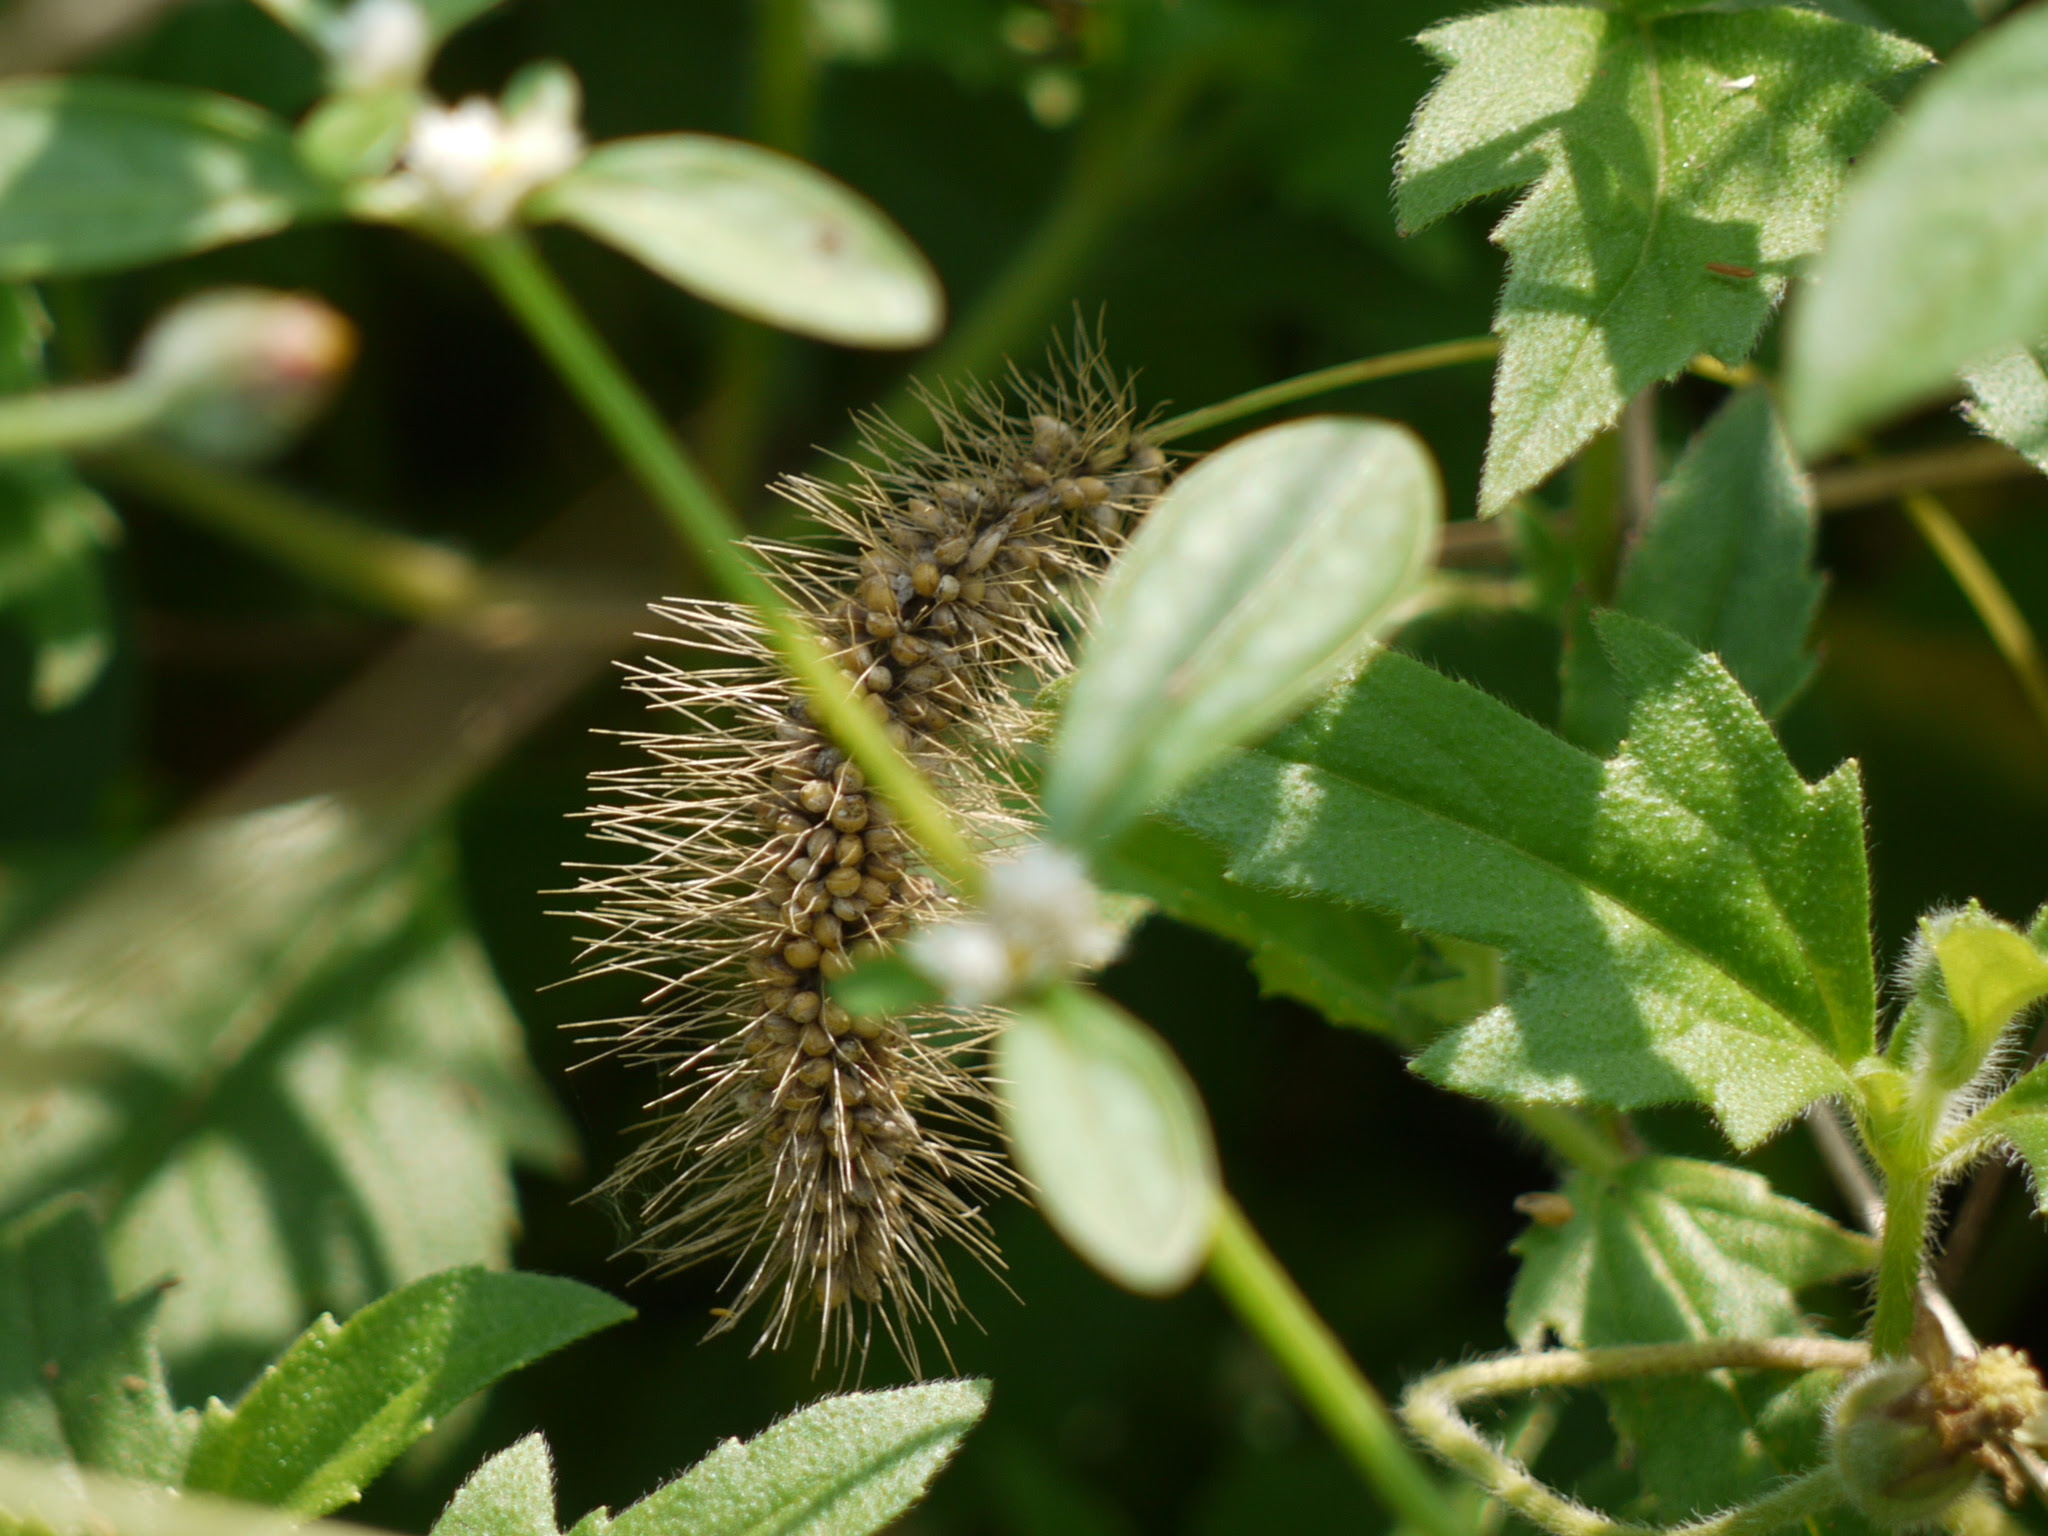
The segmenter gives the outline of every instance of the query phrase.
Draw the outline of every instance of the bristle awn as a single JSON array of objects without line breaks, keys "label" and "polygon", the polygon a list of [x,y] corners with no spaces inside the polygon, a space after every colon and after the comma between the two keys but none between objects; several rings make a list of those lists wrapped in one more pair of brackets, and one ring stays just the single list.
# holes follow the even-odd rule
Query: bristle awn
[{"label": "bristle awn", "polygon": [[[754,614],[726,603],[685,599],[658,606],[667,653],[630,670],[630,682],[665,720],[627,739],[642,761],[601,775],[594,835],[634,850],[634,862],[589,872],[585,969],[631,973],[650,983],[646,1012],[596,1031],[601,1047],[657,1069],[664,1081],[643,1138],[604,1187],[632,1229],[627,1247],[658,1273],[725,1258],[731,1296],[710,1331],[719,1334],[760,1311],[758,1347],[780,1347],[816,1315],[819,1358],[864,1356],[878,1326],[915,1371],[919,1336],[962,1313],[941,1245],[955,1244],[991,1269],[1001,1265],[982,1205],[1017,1182],[997,1151],[981,1054],[997,1017],[952,1008],[886,1021],[851,1018],[828,994],[863,946],[883,946],[955,901],[888,804],[824,733]],[[1082,327],[1041,376],[924,395],[937,429],[928,443],[880,417],[862,419],[865,450],[843,486],[799,478],[778,487],[815,525],[809,539],[754,547],[778,592],[815,626],[889,738],[925,772],[984,852],[1024,838],[1031,815],[1014,767],[1037,726],[1033,694],[1067,667],[1067,640],[1086,617],[1086,585],[1164,486],[1168,463],[1143,434],[1128,382],[1110,371],[1096,336]]]}]

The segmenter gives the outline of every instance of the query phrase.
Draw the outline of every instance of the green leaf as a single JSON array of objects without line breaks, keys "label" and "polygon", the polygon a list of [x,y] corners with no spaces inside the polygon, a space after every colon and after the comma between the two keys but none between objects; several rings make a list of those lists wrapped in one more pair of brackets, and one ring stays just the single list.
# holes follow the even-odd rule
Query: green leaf
[{"label": "green leaf", "polygon": [[362,1488],[454,1407],[501,1377],[581,1337],[631,1318],[633,1310],[602,1292],[566,1279],[468,1267],[421,1279],[377,1301],[340,1326],[324,1315],[264,1374],[232,1410],[211,1401],[193,1449],[185,1484],[192,1488],[282,1508],[310,1518],[358,1499]]},{"label": "green leaf", "polygon": [[0,1453],[0,1536],[381,1536],[365,1527],[331,1520],[306,1524],[265,1509],[97,1473],[84,1472]]},{"label": "green leaf", "polygon": [[[1570,1347],[1676,1342],[1717,1336],[1768,1337],[1809,1333],[1794,1293],[1805,1286],[1862,1272],[1873,1263],[1873,1244],[1796,1201],[1776,1195],[1756,1173],[1688,1159],[1654,1157],[1631,1160],[1610,1177],[1574,1172],[1563,1187],[1574,1214],[1562,1227],[1530,1226],[1515,1247],[1524,1260],[1509,1302],[1509,1329],[1522,1348],[1538,1347],[1547,1329]],[[1752,1415],[1730,1377],[1717,1375],[1663,1382],[1617,1384],[1606,1389],[1619,1431],[1635,1445],[1636,1466],[1656,1521],[1674,1520],[1745,1500],[1787,1470],[1770,1462],[1753,1433]]]},{"label": "green leaf", "polygon": [[[256,0],[257,4],[317,49],[322,48],[324,37],[333,23],[343,14],[345,7],[336,0]],[[416,0],[427,16],[436,40],[444,39],[473,20],[500,4],[503,0]]]},{"label": "green leaf", "polygon": [[1790,320],[1785,401],[1794,442],[1810,456],[1883,417],[1945,389],[1959,371],[2048,332],[2048,276],[2037,256],[2048,236],[2048,15],[2037,8],[2021,12],[1966,47],[1915,95],[1898,126],[1862,165],[1806,295]]},{"label": "green leaf", "polygon": [[943,1001],[937,988],[901,954],[885,953],[866,957],[845,977],[827,981],[829,994],[856,1019],[886,1018]]},{"label": "green leaf", "polygon": [[[1825,585],[1813,568],[1817,516],[1809,487],[1790,451],[1766,393],[1759,389],[1733,395],[1696,438],[1667,479],[1619,577],[1614,607],[1672,630],[1702,650],[1714,652],[1768,716],[1780,714],[1809,680],[1815,663],[1807,637]],[[1620,743],[1627,710],[1611,666],[1587,625],[1575,625],[1565,667],[1564,731],[1574,743],[1605,755]]]},{"label": "green leaf", "polygon": [[2048,961],[2018,932],[2001,924],[1956,922],[1932,941],[1942,970],[1947,998],[1971,1034],[1988,1043],[1998,1037],[2020,1010],[2048,995]]},{"label": "green leaf", "polygon": [[1450,1022],[1461,1022],[1484,1006],[1459,1007],[1465,996],[1490,989],[1494,970],[1492,952],[1450,941],[1425,940],[1382,913],[1305,894],[1282,894],[1229,879],[1222,848],[1164,818],[1146,817],[1135,824],[1096,859],[1097,876],[1114,889],[1145,896],[1173,919],[1218,934],[1247,948],[1263,994],[1289,997],[1317,1009],[1332,1023],[1359,1026],[1418,1049]]},{"label": "green leaf", "polygon": [[1404,427],[1362,419],[1323,417],[1290,422],[1240,438],[1181,477],[1151,512],[1103,585],[1044,781],[1045,817],[1054,840],[1079,848],[1107,840],[1231,746],[1256,736],[1288,715],[1360,654],[1433,562],[1442,522],[1442,490],[1427,449]]},{"label": "green leaf", "polygon": [[12,947],[0,964],[0,1213],[23,1209],[64,1188],[89,1187],[106,1202],[115,1277],[127,1287],[177,1275],[161,1313],[165,1353],[202,1389],[232,1390],[319,1310],[350,1312],[402,1282],[464,1263],[506,1264],[517,1214],[508,1161],[563,1171],[575,1157],[570,1131],[525,1056],[522,1031],[457,903],[449,851],[434,842],[393,864],[346,799],[319,798],[175,829]]},{"label": "green leaf", "polygon": [[1498,947],[1526,978],[1504,1004],[1439,1040],[1418,1062],[1427,1077],[1469,1093],[1539,1102],[1596,1102],[1624,1108],[1684,1100],[1709,1105],[1738,1146],[1754,1145],[1809,1103],[1849,1087],[1845,1068],[1873,1049],[1875,997],[1860,789],[1853,764],[1813,787],[1803,783],[1734,679],[1665,630],[1612,614],[1600,626],[1632,702],[1628,750],[1603,764],[1485,695],[1394,653],[1376,659],[1359,681],[1256,750],[1239,754],[1171,807],[1174,817],[1228,846],[1235,879],[1396,912],[1419,929]]},{"label": "green leaf", "polygon": [[1142,1294],[1170,1294],[1190,1283],[1209,1255],[1220,1183],[1205,1107],[1180,1062],[1156,1035],[1097,993],[1062,986],[1020,1007],[998,1037],[995,1058],[1003,1123],[1013,1153],[1048,1221],[1074,1249],[1111,1279]]},{"label": "green leaf", "polygon": [[237,100],[191,89],[84,76],[0,82],[0,279],[42,278],[125,268],[275,232],[302,218],[332,214],[332,199],[298,167],[288,126],[261,109]]},{"label": "green leaf", "polygon": [[152,1287],[122,1302],[116,1298],[101,1247],[98,1228],[85,1199],[69,1196],[0,1228],[0,1452],[57,1460],[159,1483],[178,1482],[192,1441],[195,1415],[179,1413],[172,1404],[151,1328],[161,1292]]},{"label": "green leaf", "polygon": [[1420,108],[1399,156],[1398,199],[1402,228],[1420,230],[1467,201],[1534,183],[1493,235],[1512,260],[1496,326],[1504,345],[1495,377],[1494,425],[1482,477],[1481,511],[1496,512],[1561,466],[1647,384],[1672,376],[1702,351],[1732,364],[1746,357],[1796,263],[1816,251],[1848,164],[1888,115],[1868,86],[1928,59],[1919,46],[1816,13],[1787,7],[1645,18],[1618,9],[1526,4],[1453,21],[1423,34],[1419,42],[1448,71]]},{"label": "green leaf", "polygon": [[433,1527],[430,1536],[560,1536],[555,1514],[554,1466],[544,1437],[535,1431],[489,1459],[463,1483]]},{"label": "green leaf", "polygon": [[875,205],[802,161],[759,146],[695,133],[618,140],[595,149],[575,170],[539,194],[527,208],[531,217],[564,221],[644,262],[654,271],[710,302],[771,325],[846,345],[892,348],[920,346],[938,335],[945,302],[936,273],[908,238]]},{"label": "green leaf", "polygon": [[918,1500],[986,1410],[990,1385],[980,1380],[954,1380],[830,1397],[781,1421],[747,1443],[729,1439],[684,1475],[614,1518],[596,1512],[575,1526],[572,1536],[828,1536],[863,1536],[887,1526]]},{"label": "green leaf", "polygon": [[[83,697],[102,672],[113,651],[112,616],[104,561],[105,549],[119,539],[120,525],[109,506],[75,476],[67,460],[52,453],[0,460],[0,615],[24,633],[34,648],[30,698],[37,710],[59,710]],[[0,284],[0,394],[33,389],[47,381],[42,351],[48,321],[32,289]]]},{"label": "green leaf", "polygon": [[2020,347],[1966,371],[1964,376],[1971,398],[1964,415],[1980,430],[2018,452],[2048,474],[2048,372],[2044,372],[2040,351]]}]

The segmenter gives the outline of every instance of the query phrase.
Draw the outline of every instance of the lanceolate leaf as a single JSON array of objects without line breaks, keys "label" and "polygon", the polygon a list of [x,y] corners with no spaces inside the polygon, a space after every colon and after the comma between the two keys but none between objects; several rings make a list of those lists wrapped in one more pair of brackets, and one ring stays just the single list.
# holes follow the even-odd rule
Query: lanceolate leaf
[{"label": "lanceolate leaf", "polygon": [[[1509,1303],[1509,1329],[1523,1348],[1539,1346],[1547,1330],[1572,1347],[1674,1342],[1717,1336],[1766,1337],[1808,1332],[1794,1293],[1803,1287],[1868,1269],[1874,1245],[1798,1202],[1775,1195],[1760,1175],[1716,1164],[1675,1158],[1640,1158],[1607,1176],[1576,1172],[1563,1187],[1574,1214],[1562,1227],[1531,1226],[1516,1245],[1524,1261]],[[1617,1385],[1606,1389],[1619,1427],[1634,1444],[1637,1470],[1660,1523],[1738,1503],[1789,1469],[1774,1465],[1751,1434],[1750,1413],[1728,1377]]]},{"label": "lanceolate leaf", "polygon": [[124,1301],[115,1299],[95,1222],[83,1198],[64,1199],[0,1228],[0,1452],[66,1462],[146,1481],[174,1484],[182,1474],[197,1417],[176,1411],[171,1401],[151,1327],[161,1292],[152,1287]]},{"label": "lanceolate leaf", "polygon": [[232,1410],[211,1402],[192,1453],[186,1484],[191,1488],[276,1506],[306,1517],[327,1513],[359,1497],[361,1489],[450,1410],[497,1379],[579,1338],[632,1317],[632,1310],[601,1292],[564,1278],[466,1268],[418,1280],[364,1309],[343,1326],[321,1317],[261,1378]]},{"label": "lanceolate leaf", "polygon": [[0,279],[40,278],[123,268],[274,232],[301,217],[335,212],[333,198],[300,170],[287,125],[255,106],[207,92],[88,76],[0,83]]},{"label": "lanceolate leaf", "polygon": [[2017,347],[2010,352],[1968,370],[1964,376],[1972,399],[1965,409],[1966,416],[1979,430],[2011,447],[2048,474],[2048,372],[2044,370],[2040,351]]},{"label": "lanceolate leaf", "polygon": [[1424,1074],[1462,1091],[1539,1101],[1585,1101],[1624,1107],[1688,1100],[1708,1104],[1737,1145],[1754,1145],[1808,1103],[1849,1086],[1844,1067],[1872,1051],[1875,1003],[1859,781],[1851,765],[1814,787],[1802,783],[1741,688],[1718,666],[1660,628],[1611,614],[1601,630],[1632,700],[1628,750],[1607,764],[1577,750],[1485,695],[1396,654],[1377,658],[1358,682],[1255,751],[1241,753],[1174,803],[1171,814],[1228,847],[1236,879],[1391,910],[1423,930],[1496,946],[1528,977],[1506,1003],[1439,1040],[1419,1061]]},{"label": "lanceolate leaf", "polygon": [[[1810,489],[1790,451],[1765,391],[1753,389],[1731,397],[1690,446],[1667,481],[1621,572],[1613,606],[1675,631],[1702,650],[1713,651],[1768,716],[1782,712],[1810,677],[1815,661],[1806,639],[1825,584],[1812,567],[1816,518]],[[1575,743],[1605,755],[1619,745],[1627,710],[1610,663],[1588,626],[1579,624],[1567,655],[1564,683],[1565,732]]]},{"label": "lanceolate leaf", "polygon": [[1701,351],[1734,363],[1747,355],[1797,261],[1816,252],[1848,163],[1885,119],[1886,109],[1867,87],[1927,59],[1917,45],[1809,11],[1786,7],[1646,18],[1624,9],[1527,4],[1452,21],[1419,39],[1448,72],[1419,110],[1398,165],[1401,226],[1419,230],[1470,200],[1533,182],[1529,193],[1494,233],[1512,261],[1496,327],[1503,340],[1481,496],[1482,511],[1496,511],[1560,466],[1646,384],[1673,375]]},{"label": "lanceolate leaf", "polygon": [[1912,99],[1900,123],[1864,164],[1790,327],[1786,379],[1788,416],[1796,443],[1809,454],[1829,446],[1860,427],[1943,389],[1960,370],[2048,333],[2048,271],[2037,257],[2048,239],[2048,11],[2031,7],[1966,47]]}]

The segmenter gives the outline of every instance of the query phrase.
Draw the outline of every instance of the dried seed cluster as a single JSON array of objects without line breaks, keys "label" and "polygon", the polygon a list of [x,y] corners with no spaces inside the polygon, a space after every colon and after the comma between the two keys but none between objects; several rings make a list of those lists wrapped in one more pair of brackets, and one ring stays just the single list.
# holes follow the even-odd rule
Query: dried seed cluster
[{"label": "dried seed cluster", "polygon": [[[1014,1182],[989,1143],[985,1088],[973,1068],[991,1020],[956,1012],[882,1022],[851,1019],[827,994],[826,982],[850,969],[854,950],[940,912],[944,899],[884,805],[816,726],[749,615],[725,605],[682,601],[657,608],[677,629],[663,640],[731,662],[709,669],[661,659],[634,671],[632,683],[682,729],[631,737],[648,762],[604,777],[614,796],[593,813],[598,837],[634,846],[638,860],[585,881],[599,927],[588,961],[655,980],[650,1014],[617,1025],[611,1046],[661,1069],[670,1083],[651,1133],[610,1182],[637,1233],[628,1244],[660,1271],[731,1254],[736,1292],[714,1333],[766,1300],[762,1344],[780,1345],[808,1303],[823,1313],[820,1349],[865,1348],[876,1318],[915,1367],[913,1324],[956,1314],[959,1300],[933,1240],[949,1236],[991,1265],[998,1260],[977,1200]],[[893,740],[916,758],[990,847],[1019,836],[1027,800],[1010,767],[1035,724],[1030,693],[1066,665],[1065,641],[1086,605],[1075,581],[1098,567],[1164,483],[1165,456],[1142,439],[1128,390],[1085,337],[1038,383],[1014,374],[1007,388],[929,400],[939,431],[929,446],[877,419],[864,422],[869,452],[850,489],[804,480],[781,488],[824,530],[817,543],[759,546],[781,590],[816,622]]]}]

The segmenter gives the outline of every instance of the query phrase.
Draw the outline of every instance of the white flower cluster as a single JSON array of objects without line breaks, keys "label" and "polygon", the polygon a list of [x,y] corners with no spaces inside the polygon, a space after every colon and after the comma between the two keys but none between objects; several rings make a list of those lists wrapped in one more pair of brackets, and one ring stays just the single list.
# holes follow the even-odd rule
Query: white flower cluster
[{"label": "white flower cluster", "polygon": [[1036,843],[1013,858],[990,868],[982,905],[977,915],[925,929],[909,943],[909,959],[957,1005],[972,1007],[992,1003],[1030,987],[1055,981],[1075,969],[1095,969],[1113,960],[1122,943],[1122,931],[1098,916],[1097,893],[1078,857],[1066,850]]},{"label": "white flower cluster", "polygon": [[425,107],[415,116],[404,155],[404,174],[415,183],[422,202],[475,233],[487,234],[504,228],[525,198],[573,169],[584,155],[585,141],[577,121],[577,98],[572,90],[539,91],[509,114],[487,98],[473,95],[452,108],[436,105]]}]

